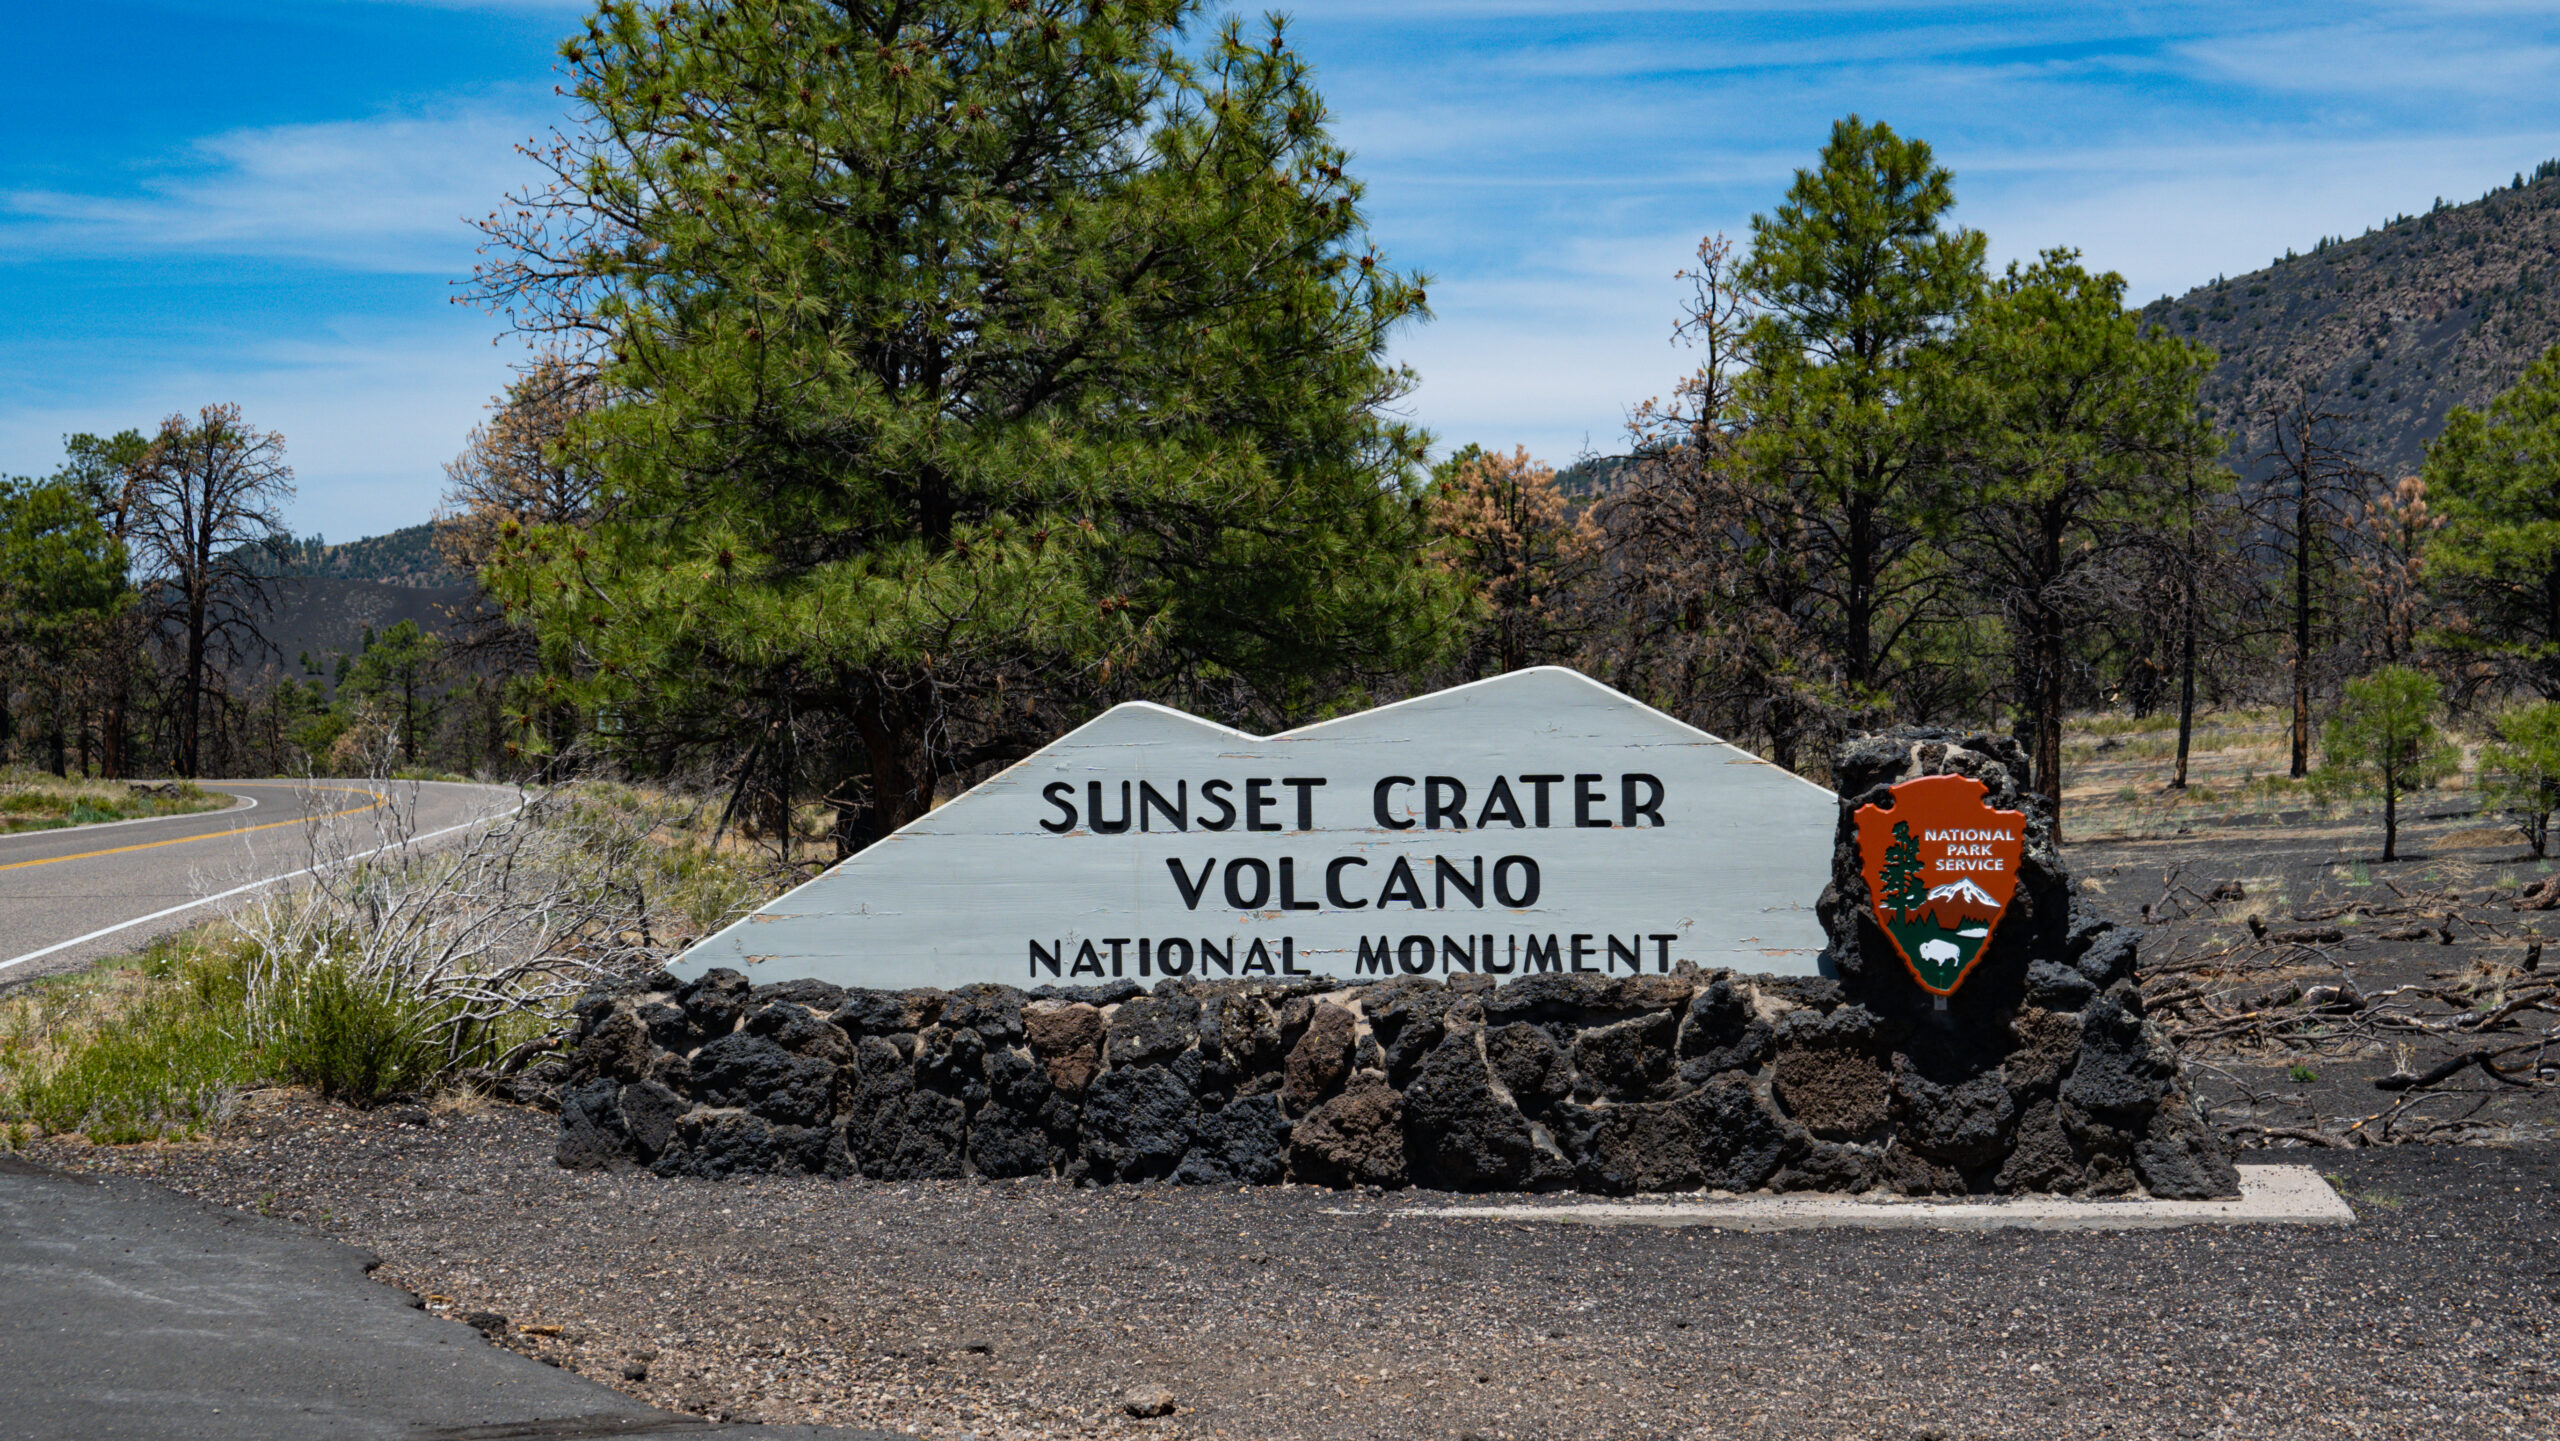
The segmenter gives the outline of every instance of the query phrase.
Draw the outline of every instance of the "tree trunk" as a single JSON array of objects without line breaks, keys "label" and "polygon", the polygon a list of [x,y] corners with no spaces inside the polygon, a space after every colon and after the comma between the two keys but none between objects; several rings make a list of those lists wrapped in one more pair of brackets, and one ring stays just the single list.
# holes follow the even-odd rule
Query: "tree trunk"
[{"label": "tree trunk", "polygon": [[48,743],[50,772],[57,777],[66,777],[68,749],[65,731],[63,699],[57,673],[57,682],[50,691],[48,710]]},{"label": "tree trunk", "polygon": [[180,776],[193,780],[199,776],[201,749],[202,678],[206,651],[206,607],[191,599],[187,614],[186,650],[181,688],[179,750],[177,769]]},{"label": "tree trunk", "polygon": [[2398,788],[2394,774],[2386,769],[2384,776],[2385,806],[2385,844],[2382,860],[2386,862],[2396,861],[2397,795]]},{"label": "tree trunk", "polygon": [[1847,575],[1844,611],[1844,647],[1847,677],[1853,687],[1864,689],[1872,685],[1875,666],[1871,650],[1875,572],[1874,503],[1854,494],[1849,501]]},{"label": "tree trunk", "polygon": [[928,812],[934,783],[929,768],[919,769],[912,762],[918,748],[913,727],[901,716],[874,713],[856,717],[855,726],[863,738],[871,772],[871,836],[884,837]]},{"label": "tree trunk", "polygon": [[[103,774],[110,779],[124,779],[127,773],[127,724],[126,711],[129,681],[127,657],[120,651],[110,663],[109,690],[101,722],[100,761]],[[112,644],[120,644],[123,637],[119,636]]]},{"label": "tree trunk", "polygon": [[2187,582],[2181,638],[2180,668],[2181,672],[2176,768],[2172,789],[2184,790],[2188,783],[2190,750],[2195,713],[2196,629],[2194,588],[2191,576]]},{"label": "tree trunk", "polygon": [[2295,522],[2295,589],[2294,602],[2293,707],[2289,777],[2301,780],[2307,773],[2309,741],[2309,686],[2308,656],[2311,643],[2311,550],[2312,498],[2308,473],[2299,480]]}]

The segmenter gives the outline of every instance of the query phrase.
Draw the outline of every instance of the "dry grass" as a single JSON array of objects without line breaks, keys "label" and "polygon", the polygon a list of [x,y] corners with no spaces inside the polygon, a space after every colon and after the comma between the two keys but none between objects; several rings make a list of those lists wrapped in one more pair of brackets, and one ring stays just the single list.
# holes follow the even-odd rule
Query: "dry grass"
[{"label": "dry grass", "polygon": [[[399,1096],[431,1096],[473,1067],[505,1068],[536,1052],[565,1022],[568,1003],[600,976],[650,967],[799,878],[747,849],[711,846],[701,806],[613,785],[582,784],[549,792],[461,843],[326,866],[314,880],[238,914],[71,976],[48,978],[0,997],[0,1144],[73,1131],[106,1143],[190,1137],[226,1114],[243,1088],[291,1083],[363,1105]],[[317,864],[381,839],[323,832],[312,841]]]},{"label": "dry grass", "polygon": [[144,783],[57,777],[42,771],[14,767],[0,771],[0,834],[217,810],[234,803],[229,796],[204,792],[191,781]]},{"label": "dry grass", "polygon": [[[2376,808],[2376,798],[2360,793],[2322,793],[2310,779],[2291,780],[2289,712],[2273,707],[2199,715],[2191,740],[2187,788],[2173,791],[2176,745],[2175,714],[2134,719],[2116,715],[2074,717],[2064,733],[2065,827],[2072,839],[2154,839],[2226,824],[2283,816],[2297,823],[2344,819]],[[2477,781],[2478,740],[2456,735],[2464,754],[2462,771],[2432,790],[2404,797],[2404,809],[2435,812],[2468,803]],[[2316,730],[2311,765],[2321,764]]]}]

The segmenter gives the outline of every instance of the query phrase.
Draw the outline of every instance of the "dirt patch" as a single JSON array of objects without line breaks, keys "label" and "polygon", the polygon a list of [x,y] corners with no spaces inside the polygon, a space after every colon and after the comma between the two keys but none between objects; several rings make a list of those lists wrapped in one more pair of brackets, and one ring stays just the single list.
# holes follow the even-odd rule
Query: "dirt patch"
[{"label": "dirt patch", "polygon": [[[2180,1045],[2197,1099],[2211,1121],[2244,1146],[2332,1148],[2413,1141],[2506,1143],[2560,1139],[2560,894],[2552,861],[2535,859],[2457,800],[2436,796],[2401,829],[2402,860],[2380,862],[2380,817],[2371,807],[2342,807],[2322,817],[2243,817],[2192,827],[2185,836],[2095,839],[2067,849],[2087,893],[2128,919],[2151,922],[2142,949],[2141,981],[2149,1013]],[[2498,846],[2454,844],[2495,830]]]}]

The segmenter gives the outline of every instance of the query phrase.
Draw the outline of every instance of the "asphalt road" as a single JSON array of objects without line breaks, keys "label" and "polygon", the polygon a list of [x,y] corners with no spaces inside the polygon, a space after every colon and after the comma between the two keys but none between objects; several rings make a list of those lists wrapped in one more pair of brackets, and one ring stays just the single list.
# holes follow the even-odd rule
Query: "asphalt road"
[{"label": "asphalt road", "polygon": [[340,858],[396,841],[395,817],[413,839],[425,839],[505,811],[517,802],[511,788],[441,782],[227,781],[201,782],[204,789],[239,798],[230,810],[0,836],[0,987],[79,968],[103,956],[130,951],[158,934],[185,927],[314,865],[316,836],[327,857]]},{"label": "asphalt road", "polygon": [[119,1441],[498,1441],[646,1435],[737,1438],[741,1441],[894,1441],[877,1433],[814,1427],[711,1426],[646,1404],[541,1361],[490,1345],[470,1326],[423,1313],[415,1296],[369,1280],[371,1255],[282,1222],[207,1207],[142,1182],[70,1176],[0,1154],[0,1439],[115,1438]]}]

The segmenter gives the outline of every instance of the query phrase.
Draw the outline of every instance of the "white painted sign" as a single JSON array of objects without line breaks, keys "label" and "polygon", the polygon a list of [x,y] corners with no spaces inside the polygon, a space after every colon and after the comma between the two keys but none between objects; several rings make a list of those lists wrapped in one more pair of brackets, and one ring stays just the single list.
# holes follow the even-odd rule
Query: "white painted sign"
[{"label": "white painted sign", "polygon": [[716,965],[740,968],[759,981],[812,977],[848,986],[894,988],[990,981],[1020,986],[1197,977],[1668,972],[1681,961],[1758,973],[1814,974],[1824,941],[1812,908],[1829,876],[1837,806],[1831,792],[1567,669],[1526,670],[1263,739],[1144,702],[1121,705],[694,947],[674,969],[689,979]]}]

